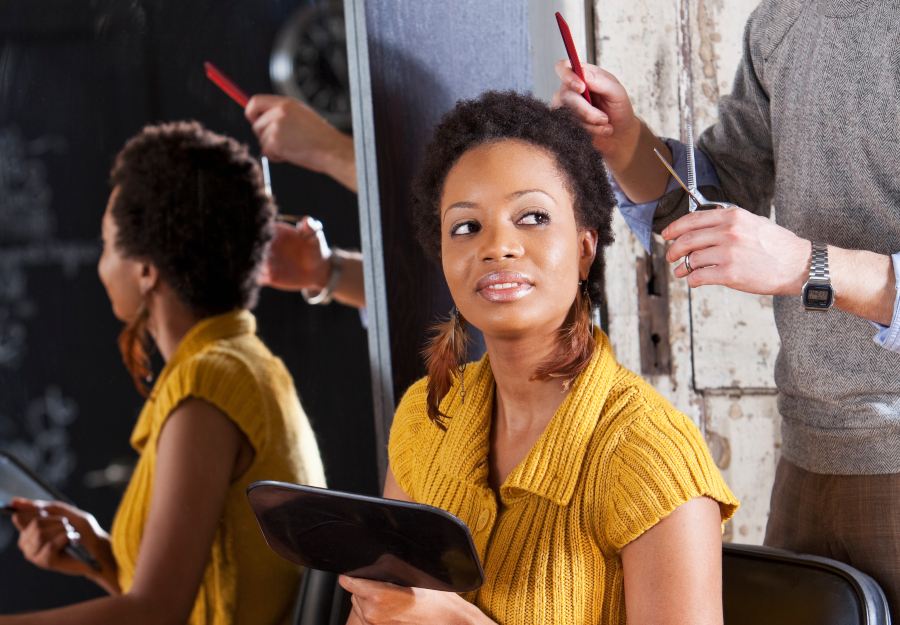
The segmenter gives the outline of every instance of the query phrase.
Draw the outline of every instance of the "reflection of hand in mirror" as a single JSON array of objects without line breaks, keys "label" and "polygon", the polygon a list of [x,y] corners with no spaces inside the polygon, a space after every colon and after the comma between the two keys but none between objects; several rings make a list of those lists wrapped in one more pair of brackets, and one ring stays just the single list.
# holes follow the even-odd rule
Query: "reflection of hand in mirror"
[{"label": "reflection of hand in mirror", "polygon": [[252,124],[254,132],[259,140],[263,155],[276,162],[286,161],[305,168],[328,175],[355,193],[357,189],[354,149],[352,138],[338,131],[309,106],[296,99],[273,95],[255,95],[250,100],[245,110],[245,115]]},{"label": "reflection of hand in mirror", "polygon": [[312,292],[319,292],[328,284],[332,269],[332,255],[342,256],[342,277],[334,289],[334,298],[342,303],[359,308],[365,308],[365,298],[361,254],[329,248],[320,222],[308,216],[301,219],[296,227],[283,223],[276,224],[276,234],[259,277],[260,284],[281,290],[294,291],[306,289]]},{"label": "reflection of hand in mirror", "polygon": [[[77,508],[61,502],[44,502],[16,498],[10,503],[16,511],[12,516],[13,524],[20,533],[18,546],[27,560],[41,568],[71,575],[83,575],[93,580],[112,594],[119,594],[116,562],[111,550],[108,534],[102,530],[93,516]],[[78,540],[101,564],[102,576],[64,550],[71,540]]]}]

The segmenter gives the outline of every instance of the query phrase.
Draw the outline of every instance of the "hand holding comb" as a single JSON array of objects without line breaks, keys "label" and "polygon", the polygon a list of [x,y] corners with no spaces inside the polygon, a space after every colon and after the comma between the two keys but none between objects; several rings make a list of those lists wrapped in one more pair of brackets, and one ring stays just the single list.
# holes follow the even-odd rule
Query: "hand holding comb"
[{"label": "hand holding comb", "polygon": [[579,60],[572,36],[568,25],[560,13],[556,12],[555,16],[560,30],[569,60],[573,70],[585,86],[584,92],[582,94],[589,104],[594,105],[585,78],[582,66]]}]

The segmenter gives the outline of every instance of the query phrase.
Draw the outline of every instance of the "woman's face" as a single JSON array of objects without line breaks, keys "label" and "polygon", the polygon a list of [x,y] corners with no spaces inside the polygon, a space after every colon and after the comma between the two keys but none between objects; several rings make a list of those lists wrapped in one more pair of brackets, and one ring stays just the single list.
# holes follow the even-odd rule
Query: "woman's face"
[{"label": "woman's face", "polygon": [[102,221],[101,234],[103,249],[98,265],[98,273],[111,301],[114,315],[120,320],[127,323],[136,318],[143,299],[140,288],[140,277],[144,266],[140,261],[124,257],[115,244],[118,233],[118,229],[110,210],[117,191],[115,188],[110,196]]},{"label": "woman's face", "polygon": [[519,140],[504,140],[474,148],[465,153],[447,174],[441,201],[442,265],[453,299],[464,317],[490,337],[514,338],[530,332],[555,331],[563,324],[576,296],[579,280],[586,278],[595,254],[597,235],[595,230],[578,230],[572,196],[554,158],[544,150]]}]

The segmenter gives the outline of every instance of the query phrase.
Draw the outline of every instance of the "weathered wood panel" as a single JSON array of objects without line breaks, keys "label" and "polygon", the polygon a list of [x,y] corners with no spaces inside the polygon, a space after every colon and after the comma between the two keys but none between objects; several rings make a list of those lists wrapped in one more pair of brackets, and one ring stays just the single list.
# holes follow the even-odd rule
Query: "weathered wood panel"
[{"label": "weathered wood panel", "polygon": [[[705,287],[692,291],[669,273],[669,324],[672,359],[671,376],[644,376],[679,409],[694,419],[705,433],[724,475],[743,503],[725,539],[737,542],[762,543],[768,512],[769,497],[780,443],[780,423],[777,413],[773,371],[780,342],[774,325],[770,298],[741,293],[719,287]],[[746,19],[759,2],[741,0],[594,0],[597,55],[601,66],[615,74],[628,89],[637,112],[661,136],[682,137],[682,122],[692,122],[696,135],[716,121],[718,99],[729,91],[741,53],[741,40]],[[609,252],[608,288],[610,337],[620,361],[632,370],[641,371],[640,337],[649,329],[639,323],[637,267],[645,252],[619,216],[615,222],[617,242]]]}]

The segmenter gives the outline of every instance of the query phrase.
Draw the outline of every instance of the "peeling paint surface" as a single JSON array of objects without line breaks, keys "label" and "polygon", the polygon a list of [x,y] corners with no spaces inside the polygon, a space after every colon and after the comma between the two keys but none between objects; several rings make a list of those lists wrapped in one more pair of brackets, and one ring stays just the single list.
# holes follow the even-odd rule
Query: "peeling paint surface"
[{"label": "peeling paint surface", "polygon": [[726,482],[740,501],[741,505],[732,521],[732,542],[751,544],[762,544],[768,518],[771,490],[780,453],[780,419],[774,394],[744,395],[721,395],[709,393],[704,397],[707,441],[714,458]]},{"label": "peeling paint surface", "polygon": [[[772,297],[744,294],[721,287],[704,287],[690,292],[684,281],[669,277],[669,323],[673,374],[647,378],[664,396],[699,425],[723,474],[742,505],[733,522],[728,522],[723,540],[752,544],[762,544],[775,468],[780,452],[780,420],[776,405],[773,365],[781,344],[773,320]],[[628,91],[636,111],[660,136],[682,137],[682,121],[692,122],[697,134],[716,121],[718,100],[729,92],[741,56],[743,28],[757,0],[594,0],[598,64],[618,77]],[[607,286],[610,338],[619,361],[633,371],[641,372],[636,269],[637,261],[646,253],[618,214],[614,220],[616,242],[607,252]]]}]

